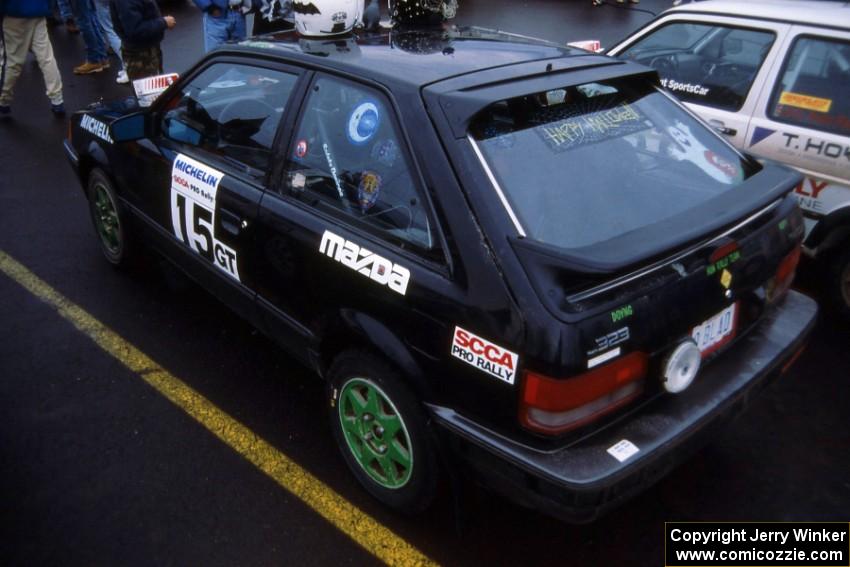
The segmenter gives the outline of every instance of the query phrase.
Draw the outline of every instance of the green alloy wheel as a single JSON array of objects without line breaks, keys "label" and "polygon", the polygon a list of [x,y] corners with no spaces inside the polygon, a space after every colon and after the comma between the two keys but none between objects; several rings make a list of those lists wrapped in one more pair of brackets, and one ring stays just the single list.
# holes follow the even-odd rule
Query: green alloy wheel
[{"label": "green alloy wheel", "polygon": [[382,358],[365,351],[353,350],[344,352],[335,358],[329,372],[329,417],[336,442],[350,470],[369,493],[386,505],[406,513],[417,513],[427,508],[434,499],[439,475],[436,452],[436,444],[429,428],[423,406],[398,371]]},{"label": "green alloy wheel", "polygon": [[109,179],[101,170],[94,169],[89,177],[88,190],[89,203],[92,220],[104,255],[109,262],[115,266],[122,267],[127,264],[130,250],[127,232],[122,221],[120,209],[115,192]]},{"label": "green alloy wheel", "polygon": [[357,462],[370,477],[382,487],[392,489],[402,487],[409,481],[413,467],[413,458],[412,445],[404,422],[398,411],[386,394],[375,383],[359,378],[352,378],[345,383],[341,390],[337,404],[340,423],[348,446]]}]

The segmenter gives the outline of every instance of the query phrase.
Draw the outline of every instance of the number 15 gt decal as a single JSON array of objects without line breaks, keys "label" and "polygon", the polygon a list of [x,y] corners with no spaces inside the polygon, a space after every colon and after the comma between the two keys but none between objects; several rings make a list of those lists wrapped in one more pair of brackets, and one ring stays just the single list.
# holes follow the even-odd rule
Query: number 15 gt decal
[{"label": "number 15 gt decal", "polygon": [[215,217],[217,189],[224,174],[184,155],[178,154],[173,164],[171,190],[171,213],[173,230],[176,237],[233,278],[240,282],[236,251],[215,238]]}]

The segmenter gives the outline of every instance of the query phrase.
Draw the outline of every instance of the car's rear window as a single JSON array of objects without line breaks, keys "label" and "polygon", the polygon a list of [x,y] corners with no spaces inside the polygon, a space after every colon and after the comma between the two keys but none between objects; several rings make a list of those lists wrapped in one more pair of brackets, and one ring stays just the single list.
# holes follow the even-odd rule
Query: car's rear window
[{"label": "car's rear window", "polygon": [[619,237],[694,208],[720,194],[738,187],[757,168],[647,81],[616,81],[572,86],[496,102],[477,115],[471,125],[470,133],[526,235],[537,241],[565,248],[581,248]]}]

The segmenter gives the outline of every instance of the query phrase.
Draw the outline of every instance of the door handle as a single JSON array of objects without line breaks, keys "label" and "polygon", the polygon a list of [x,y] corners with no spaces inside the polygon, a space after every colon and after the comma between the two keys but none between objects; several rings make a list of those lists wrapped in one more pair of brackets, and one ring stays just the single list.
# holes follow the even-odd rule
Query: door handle
[{"label": "door handle", "polygon": [[229,233],[233,235],[238,235],[242,229],[247,228],[248,224],[246,220],[242,219],[241,216],[226,209],[220,209],[220,220],[222,228]]},{"label": "door handle", "polygon": [[718,132],[727,136],[734,136],[737,134],[737,130],[733,128],[726,127],[724,123],[719,120],[713,119],[708,121],[712,128]]}]

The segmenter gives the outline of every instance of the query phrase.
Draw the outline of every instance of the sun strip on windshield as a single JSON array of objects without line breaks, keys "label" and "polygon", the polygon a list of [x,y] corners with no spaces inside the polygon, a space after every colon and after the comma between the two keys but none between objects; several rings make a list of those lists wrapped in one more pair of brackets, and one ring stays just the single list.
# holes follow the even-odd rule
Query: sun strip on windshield
[{"label": "sun strip on windshield", "polygon": [[476,142],[469,133],[467,137],[497,194],[515,227],[520,238],[525,238],[526,234],[519,220],[507,199],[502,189],[486,161]]}]

